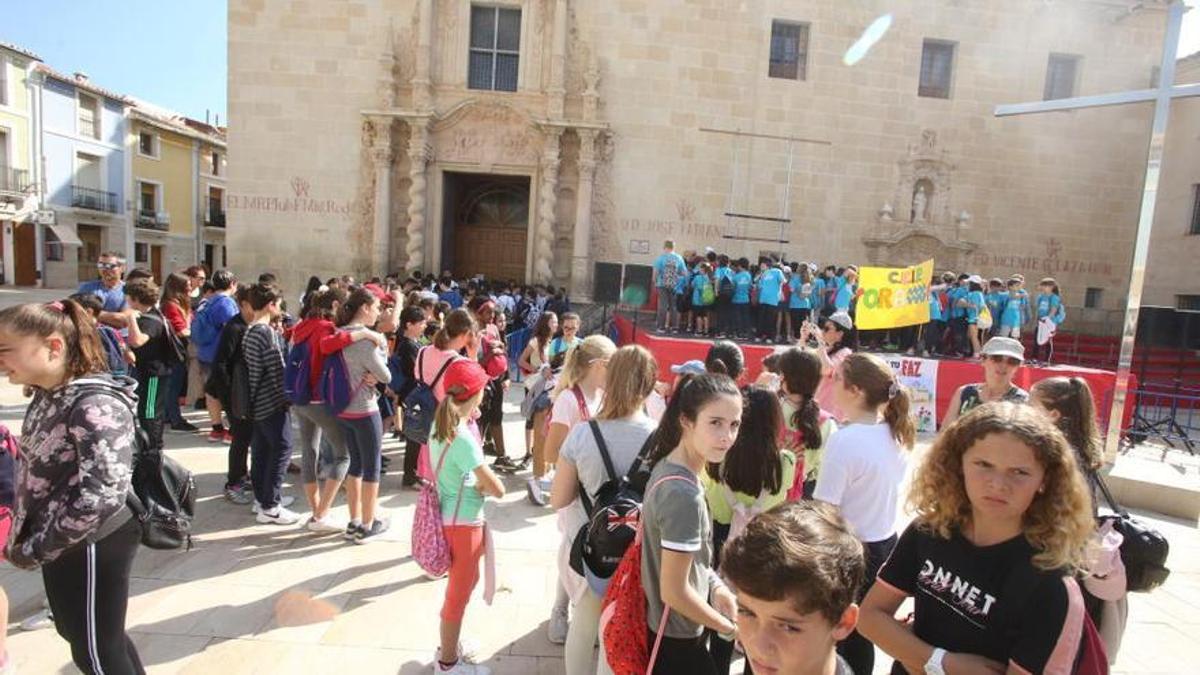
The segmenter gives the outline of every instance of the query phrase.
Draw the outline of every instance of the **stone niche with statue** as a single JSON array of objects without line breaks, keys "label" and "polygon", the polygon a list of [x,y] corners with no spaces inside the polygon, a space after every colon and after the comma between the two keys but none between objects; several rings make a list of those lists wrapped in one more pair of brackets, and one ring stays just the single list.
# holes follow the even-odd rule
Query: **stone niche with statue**
[{"label": "stone niche with statue", "polygon": [[963,265],[977,246],[967,238],[971,217],[968,211],[954,203],[952,179],[956,166],[947,159],[946,149],[939,147],[937,131],[924,128],[919,141],[909,145],[906,155],[896,163],[896,182],[893,194],[878,210],[863,239],[871,266],[907,266],[933,258],[938,269],[957,269]]}]

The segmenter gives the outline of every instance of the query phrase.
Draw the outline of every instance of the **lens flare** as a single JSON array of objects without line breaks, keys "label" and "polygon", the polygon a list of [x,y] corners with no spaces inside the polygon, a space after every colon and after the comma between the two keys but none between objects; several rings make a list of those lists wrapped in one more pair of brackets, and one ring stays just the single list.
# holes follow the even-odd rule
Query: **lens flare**
[{"label": "lens flare", "polygon": [[892,14],[888,13],[878,18],[870,24],[860,37],[846,52],[843,58],[843,63],[848,66],[854,66],[869,53],[871,49],[886,33],[892,24],[893,19]]}]

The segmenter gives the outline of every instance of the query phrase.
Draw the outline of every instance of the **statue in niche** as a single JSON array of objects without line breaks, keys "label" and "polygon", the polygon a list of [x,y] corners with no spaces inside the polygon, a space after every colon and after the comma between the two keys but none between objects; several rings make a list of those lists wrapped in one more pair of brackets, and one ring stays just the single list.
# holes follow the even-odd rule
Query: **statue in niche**
[{"label": "statue in niche", "polygon": [[910,221],[914,223],[922,223],[926,221],[927,217],[927,210],[928,196],[923,183],[919,183],[913,197]]}]

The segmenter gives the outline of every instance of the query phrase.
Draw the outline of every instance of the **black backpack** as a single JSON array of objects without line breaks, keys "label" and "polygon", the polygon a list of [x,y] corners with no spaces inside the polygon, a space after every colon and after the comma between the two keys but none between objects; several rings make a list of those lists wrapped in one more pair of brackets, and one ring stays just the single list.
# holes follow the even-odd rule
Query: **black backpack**
[{"label": "black backpack", "polygon": [[592,420],[588,422],[604,463],[609,480],[602,485],[593,504],[581,483],[579,494],[590,521],[580,528],[574,539],[569,560],[570,565],[579,575],[584,575],[584,565],[596,578],[607,579],[612,576],[630,544],[634,541],[640,519],[644,492],[649,475],[644,459],[654,444],[656,433],[651,435],[643,445],[626,475],[618,478],[605,442],[596,421]]},{"label": "black backpack", "polygon": [[163,325],[163,339],[166,344],[164,354],[167,365],[171,365],[187,362],[187,347],[171,325],[156,307],[141,315],[159,322]]},{"label": "black backpack", "polygon": [[1098,526],[1106,521],[1113,520],[1113,529],[1122,535],[1123,539],[1120,549],[1120,555],[1126,572],[1127,592],[1148,592],[1160,587],[1171,573],[1165,564],[1169,554],[1169,543],[1165,536],[1145,522],[1129,514],[1114,498],[1100,474],[1090,469],[1088,477],[1102,493],[1113,513],[1099,515]]},{"label": "black backpack", "polygon": [[191,531],[195,508],[195,485],[192,473],[175,460],[159,451],[151,448],[145,431],[139,426],[137,430],[130,492],[125,503],[140,523],[142,532],[141,542],[149,548],[166,550],[181,549],[190,550],[192,546]]},{"label": "black backpack", "polygon": [[730,274],[726,274],[721,276],[718,286],[718,297],[723,300],[731,300],[735,291],[735,285]]},{"label": "black backpack", "polygon": [[[149,548],[168,550],[183,548],[191,550],[191,530],[195,507],[195,486],[193,474],[175,460],[152,448],[146,431],[135,421],[134,440],[130,489],[126,496],[126,506],[141,525],[141,542]],[[95,387],[94,391],[109,392],[107,388]],[[84,393],[94,390],[90,386]]]}]

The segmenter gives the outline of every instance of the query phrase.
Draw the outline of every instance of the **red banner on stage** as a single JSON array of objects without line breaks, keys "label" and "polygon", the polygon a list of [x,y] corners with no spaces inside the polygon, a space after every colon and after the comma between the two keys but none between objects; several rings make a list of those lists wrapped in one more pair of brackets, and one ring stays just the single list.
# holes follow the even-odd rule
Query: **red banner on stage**
[{"label": "red banner on stage", "polygon": [[[672,377],[668,366],[694,359],[704,360],[711,340],[666,337],[651,334],[637,326],[626,316],[619,315],[615,318],[620,345],[635,343],[644,346],[654,354],[658,362],[660,379],[667,380]],[[1107,424],[1116,381],[1115,372],[1072,366],[1054,366],[1044,367],[1024,366],[1017,373],[1013,383],[1027,390],[1037,381],[1056,376],[1081,377],[1089,384],[1097,406],[1101,425]],[[961,385],[983,382],[982,366],[974,361],[953,359],[937,360],[936,377],[936,420],[940,422],[956,389]],[[762,359],[785,346],[741,344],[748,369],[742,378],[742,383],[753,382],[761,371]],[[1130,396],[1126,401],[1124,423],[1127,427],[1132,419],[1134,397]],[[879,354],[885,360],[890,362],[906,358],[895,354]],[[1129,388],[1137,388],[1136,379],[1131,376]]]}]

